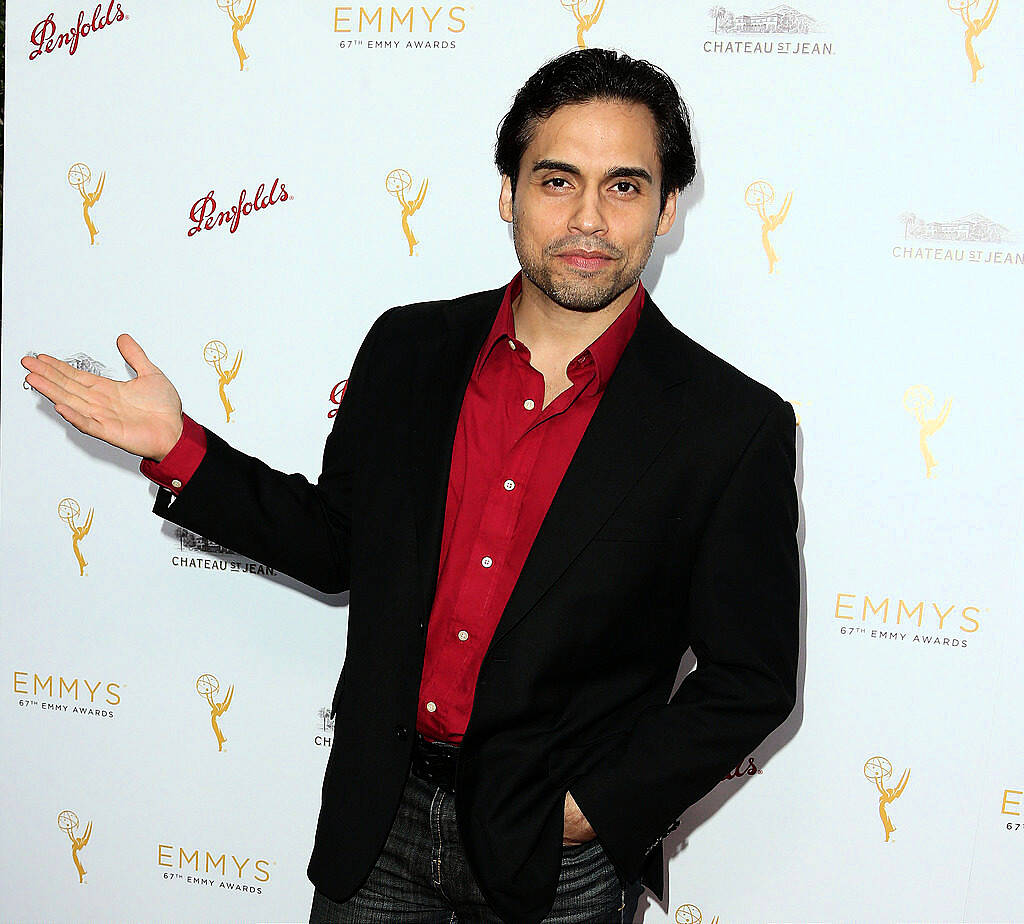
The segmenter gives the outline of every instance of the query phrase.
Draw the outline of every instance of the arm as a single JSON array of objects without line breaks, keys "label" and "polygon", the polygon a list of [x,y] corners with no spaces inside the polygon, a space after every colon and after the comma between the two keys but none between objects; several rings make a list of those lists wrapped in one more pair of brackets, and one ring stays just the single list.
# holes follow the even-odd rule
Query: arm
[{"label": "arm", "polygon": [[314,486],[301,474],[287,475],[237,450],[206,429],[206,450],[202,460],[177,497],[161,487],[153,511],[166,519],[325,592],[336,593],[348,588],[352,481],[355,465],[356,432],[363,425],[368,389],[367,380],[382,319],[378,320],[366,337],[354,361],[345,394],[324,449],[322,472]]},{"label": "arm", "polygon": [[793,478],[795,466],[795,423],[791,405],[782,402],[769,412],[745,449],[711,515],[697,549],[689,590],[690,639],[698,664],[669,703],[645,709],[617,754],[572,784],[572,794],[617,867],[629,879],[638,879],[645,859],[686,808],[704,796],[789,714],[795,701],[798,652],[799,568],[796,535],[798,508]]}]

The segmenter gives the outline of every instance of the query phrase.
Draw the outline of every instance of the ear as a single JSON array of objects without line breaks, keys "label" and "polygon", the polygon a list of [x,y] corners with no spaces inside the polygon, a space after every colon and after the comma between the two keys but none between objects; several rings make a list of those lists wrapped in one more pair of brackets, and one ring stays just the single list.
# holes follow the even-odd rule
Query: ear
[{"label": "ear", "polygon": [[503,175],[500,195],[499,200],[499,213],[506,222],[511,223],[513,219],[513,198],[511,180],[509,176]]},{"label": "ear", "polygon": [[670,193],[666,200],[665,205],[660,215],[656,232],[658,236],[666,234],[674,224],[677,209],[678,189]]}]

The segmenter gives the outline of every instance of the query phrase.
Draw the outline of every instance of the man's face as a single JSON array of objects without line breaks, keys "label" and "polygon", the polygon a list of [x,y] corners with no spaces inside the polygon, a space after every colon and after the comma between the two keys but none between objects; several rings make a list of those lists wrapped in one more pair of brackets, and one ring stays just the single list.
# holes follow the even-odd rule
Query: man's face
[{"label": "man's face", "polygon": [[636,283],[652,251],[655,237],[670,230],[676,213],[676,194],[670,194],[663,211],[660,202],[661,170],[654,117],[646,106],[618,101],[593,101],[562,106],[537,126],[533,140],[522,155],[514,201],[509,177],[504,177],[498,211],[512,224],[514,243],[525,277],[555,303],[570,310],[589,312],[604,308]]}]

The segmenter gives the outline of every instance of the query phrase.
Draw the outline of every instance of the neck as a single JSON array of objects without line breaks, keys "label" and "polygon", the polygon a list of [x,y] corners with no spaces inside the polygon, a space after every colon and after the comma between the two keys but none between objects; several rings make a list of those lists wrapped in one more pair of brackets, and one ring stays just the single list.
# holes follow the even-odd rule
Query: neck
[{"label": "neck", "polygon": [[639,283],[632,285],[605,307],[591,312],[571,310],[558,305],[523,274],[521,295],[512,305],[516,337],[534,353],[539,352],[564,354],[571,358],[597,340],[628,306],[637,291]]}]

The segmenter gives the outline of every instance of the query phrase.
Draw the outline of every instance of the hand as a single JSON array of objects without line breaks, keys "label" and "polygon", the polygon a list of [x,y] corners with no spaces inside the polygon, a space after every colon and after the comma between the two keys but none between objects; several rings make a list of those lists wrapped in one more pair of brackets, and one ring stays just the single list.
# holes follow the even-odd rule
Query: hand
[{"label": "hand", "polygon": [[563,845],[579,845],[592,840],[596,837],[596,833],[583,814],[571,794],[567,792],[565,797],[564,810]]},{"label": "hand", "polygon": [[115,381],[83,371],[46,354],[22,357],[21,364],[30,371],[25,380],[27,384],[53,402],[57,413],[79,430],[127,451],[160,462],[177,442],[182,432],[181,403],[176,389],[158,368],[150,362],[143,350],[129,334],[121,334],[117,340],[118,349],[125,360],[136,373],[136,378],[125,382]]}]

